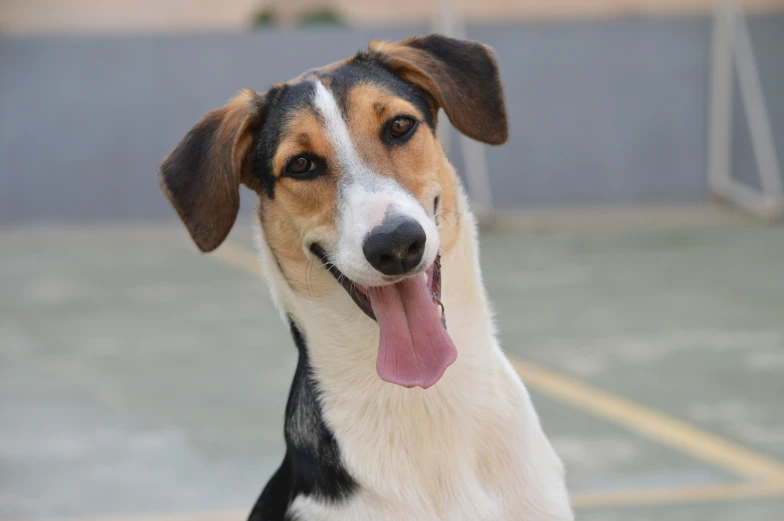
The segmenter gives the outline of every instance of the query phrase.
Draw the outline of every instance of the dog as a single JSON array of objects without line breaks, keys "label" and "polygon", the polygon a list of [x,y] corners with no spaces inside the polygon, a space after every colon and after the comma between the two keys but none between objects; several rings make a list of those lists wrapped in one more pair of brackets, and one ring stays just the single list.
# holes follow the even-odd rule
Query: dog
[{"label": "dog", "polygon": [[241,183],[256,192],[260,257],[273,301],[290,329],[299,357],[285,412],[286,455],[250,512],[249,521],[560,521],[573,519],[561,461],[544,433],[529,394],[500,347],[479,266],[476,224],[459,178],[446,157],[437,135],[439,109],[462,134],[497,146],[507,141],[508,125],[502,85],[495,55],[486,45],[431,34],[397,42],[371,41],[368,50],[271,87],[265,94],[245,89],[226,105],[205,115],[164,160],[158,174],[159,182],[199,249],[206,253],[218,247],[230,231],[238,213]]}]

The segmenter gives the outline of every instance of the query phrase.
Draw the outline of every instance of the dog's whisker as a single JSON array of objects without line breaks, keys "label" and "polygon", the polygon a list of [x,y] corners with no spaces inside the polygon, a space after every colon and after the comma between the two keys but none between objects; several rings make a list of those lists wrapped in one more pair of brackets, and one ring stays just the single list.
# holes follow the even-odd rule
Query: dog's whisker
[{"label": "dog's whisker", "polygon": [[444,214],[448,213],[456,215],[459,221],[461,217],[463,217],[462,213],[458,211],[441,208],[439,211],[436,215],[446,220],[444,216]]},{"label": "dog's whisker", "polygon": [[306,270],[306,289],[309,297],[313,298],[315,296],[312,290],[312,275],[313,261],[309,258],[307,263]]},{"label": "dog's whisker", "polygon": [[457,215],[459,221],[461,216],[460,212],[453,210],[449,210],[442,208],[436,213],[436,226],[440,229],[444,222],[451,227],[453,225],[452,221],[448,219],[445,215],[448,211],[448,213]]},{"label": "dog's whisker", "polygon": [[452,226],[452,224],[450,220],[444,217],[442,217],[436,221],[436,225],[437,229],[441,229],[446,225],[450,227]]}]

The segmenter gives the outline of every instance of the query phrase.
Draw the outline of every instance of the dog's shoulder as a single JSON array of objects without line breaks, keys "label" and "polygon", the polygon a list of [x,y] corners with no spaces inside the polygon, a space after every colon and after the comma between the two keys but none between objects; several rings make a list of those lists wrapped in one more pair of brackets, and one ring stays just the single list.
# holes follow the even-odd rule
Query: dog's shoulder
[{"label": "dog's shoulder", "polygon": [[305,339],[296,324],[290,319],[291,334],[299,352],[299,359],[286,408],[285,425],[286,454],[282,463],[265,487],[249,517],[249,521],[289,521],[288,512],[292,502],[300,496],[312,497],[318,500],[333,503],[347,499],[356,489],[356,482],[342,464],[338,445],[333,433],[325,423],[316,387],[313,381]]}]

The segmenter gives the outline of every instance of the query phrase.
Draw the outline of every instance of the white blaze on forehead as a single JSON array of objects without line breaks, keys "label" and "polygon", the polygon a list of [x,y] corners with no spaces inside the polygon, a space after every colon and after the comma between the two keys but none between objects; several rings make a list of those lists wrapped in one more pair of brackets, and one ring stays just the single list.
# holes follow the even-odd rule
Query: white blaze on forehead
[{"label": "white blaze on forehead", "polygon": [[321,118],[325,134],[333,149],[333,156],[327,160],[334,163],[340,171],[338,198],[337,241],[328,250],[329,255],[341,272],[351,280],[367,286],[375,286],[385,283],[385,279],[368,263],[363,252],[363,241],[372,229],[381,224],[389,211],[415,219],[426,231],[427,239],[424,257],[427,266],[434,261],[439,245],[438,233],[434,221],[430,219],[418,201],[396,181],[377,172],[363,162],[356,149],[343,114],[333,94],[321,83],[316,80],[313,103]]},{"label": "white blaze on forehead", "polygon": [[340,166],[345,176],[352,177],[370,173],[360,158],[354,146],[349,130],[340,108],[332,93],[320,82],[316,80],[315,85],[314,105],[322,117],[327,137],[333,148],[335,159]]}]

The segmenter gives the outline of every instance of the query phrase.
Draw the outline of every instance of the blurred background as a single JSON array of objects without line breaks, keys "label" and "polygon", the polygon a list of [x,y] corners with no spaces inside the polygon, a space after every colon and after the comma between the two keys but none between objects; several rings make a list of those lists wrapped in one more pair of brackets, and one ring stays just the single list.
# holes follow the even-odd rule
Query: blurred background
[{"label": "blurred background", "polygon": [[784,0],[247,0],[0,0],[0,521],[107,521],[242,520],[283,455],[282,414],[295,363],[295,350],[266,293],[253,252],[253,198],[245,191],[241,217],[228,242],[211,256],[199,256],[154,179],[158,164],[203,113],[223,104],[244,86],[259,90],[365,48],[370,39],[395,39],[435,31],[489,43],[499,55],[511,127],[510,142],[501,148],[484,147],[444,127],[442,138],[482,220],[481,253],[488,289],[495,306],[503,345],[532,393],[546,430],[564,459],[578,519],[777,521],[784,517],[784,237],[781,165],[784,147]]}]

